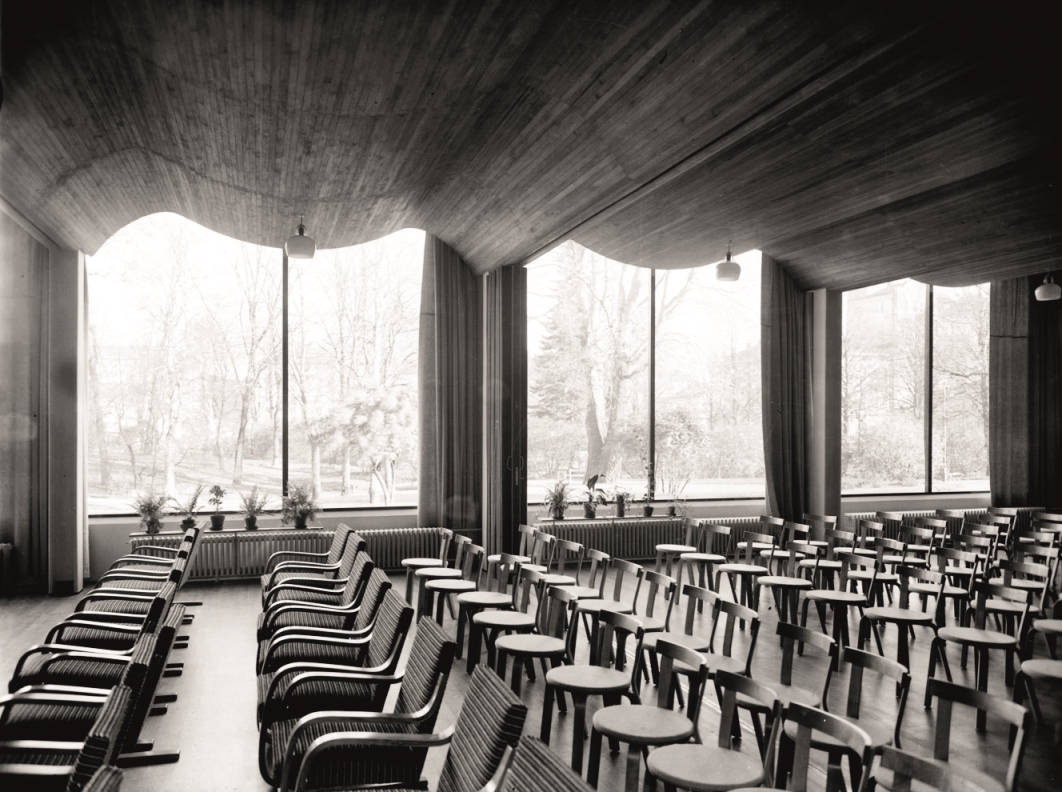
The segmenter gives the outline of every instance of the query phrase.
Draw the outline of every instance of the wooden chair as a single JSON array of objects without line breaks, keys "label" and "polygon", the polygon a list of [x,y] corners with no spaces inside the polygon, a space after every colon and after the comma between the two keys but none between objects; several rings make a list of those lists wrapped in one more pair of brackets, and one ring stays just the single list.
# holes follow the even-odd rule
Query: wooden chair
[{"label": "wooden chair", "polygon": [[898,538],[903,527],[904,521],[904,516],[902,512],[877,511],[874,516],[874,520],[883,525],[886,538]]},{"label": "wooden chair", "polygon": [[[642,757],[648,754],[648,746],[660,746],[686,742],[692,737],[700,743],[698,723],[708,669],[697,652],[667,641],[659,641],[655,649],[659,657],[660,677],[655,706],[638,703],[636,698],[633,704],[608,706],[598,710],[593,717],[587,780],[592,786],[597,787],[600,762],[601,744],[603,738],[628,744],[625,789],[629,792],[637,792]],[[679,679],[684,676],[691,679],[685,711],[671,709],[675,699]],[[674,665],[679,661],[696,670],[688,676],[675,672]]]},{"label": "wooden chair", "polygon": [[446,745],[450,746],[438,777],[438,789],[450,792],[478,792],[483,788],[498,789],[509,767],[527,715],[527,708],[490,669],[479,667],[474,672],[456,722],[443,732],[431,734],[349,731],[336,732],[319,737],[311,743],[293,777],[293,783],[281,785],[282,792],[341,787],[345,789],[359,788],[343,782],[351,767],[360,771],[367,764],[376,764],[376,775],[393,787],[426,788],[426,782],[421,779],[427,750],[412,750]]},{"label": "wooden chair", "polygon": [[[461,579],[465,553],[472,543],[470,538],[463,535],[456,534],[452,537],[451,544],[454,548],[454,557],[452,567],[446,563],[436,566],[417,568],[414,572],[414,577],[419,583],[419,594],[416,599],[415,614],[418,620],[423,616],[431,616],[431,599],[426,585],[429,581],[450,579],[452,580]],[[451,617],[456,618],[451,602]]]},{"label": "wooden chair", "polygon": [[[813,588],[811,580],[799,575],[799,565],[802,560],[818,557],[825,549],[802,541],[790,540],[784,567],[780,574],[759,576],[754,579],[757,588],[768,588],[772,593],[776,606],[779,619],[797,623],[799,591],[807,591]],[[759,592],[755,598],[759,602]]]},{"label": "wooden chair", "polygon": [[[853,567],[868,569],[871,573],[869,580],[864,583],[871,592],[876,584],[875,577],[881,566],[879,559],[860,556],[849,550],[836,554],[841,563],[838,586],[834,589],[813,589],[806,591],[801,613],[801,626],[806,627],[809,605],[815,603],[823,633],[826,633],[825,618],[825,611],[828,606],[832,611],[832,627],[833,639],[840,648],[849,645],[849,626],[848,612],[851,607],[857,607],[861,616],[868,603],[866,594],[849,590],[849,572]],[[838,662],[838,654],[834,653],[834,663]]]},{"label": "wooden chair", "polygon": [[482,642],[482,630],[478,629],[475,620],[476,615],[488,609],[507,610],[516,610],[516,594],[521,567],[520,559],[524,556],[502,553],[494,556],[495,561],[477,581],[477,590],[463,592],[457,595],[458,616],[457,631],[457,657],[462,658],[465,629],[468,625],[469,643],[467,669],[470,674],[479,659]]},{"label": "wooden chair", "polygon": [[825,531],[836,529],[838,524],[838,517],[835,515],[821,515],[810,513],[802,513],[801,522],[809,527],[810,531],[809,539],[811,543],[820,546],[825,546]]},{"label": "wooden chair", "polygon": [[[526,524],[520,524],[517,529],[518,545],[516,551],[507,555],[515,558],[523,565],[531,565],[531,552],[534,542],[534,537],[538,530],[537,528]],[[486,556],[486,575],[489,579],[494,573],[495,566],[499,563],[502,553],[497,553]]]},{"label": "wooden chair", "polygon": [[[789,546],[793,542],[797,542],[803,547],[808,546],[810,535],[810,529],[808,525],[789,521],[785,521],[779,535],[777,544],[760,551],[760,557],[769,559],[768,568],[771,569],[771,564],[777,565],[774,569],[775,574],[782,574],[782,569],[793,553]],[[824,543],[820,546],[825,547]]]},{"label": "wooden chair", "polygon": [[798,567],[808,575],[816,589],[833,587],[836,574],[841,570],[841,562],[837,553],[854,547],[855,535],[852,531],[834,530],[826,530],[826,545],[824,554],[816,554],[799,562]]},{"label": "wooden chair", "polygon": [[[697,792],[718,792],[762,785],[774,786],[774,757],[778,731],[782,718],[781,702],[771,688],[747,677],[720,671],[714,682],[721,705],[719,733],[716,745],[689,743],[664,746],[650,752],[647,761],[647,787],[654,778],[663,781],[667,792],[680,788]],[[734,734],[737,715],[737,700],[739,694],[769,712],[770,733],[762,750],[756,753],[737,750]]]},{"label": "wooden chair", "polygon": [[450,611],[454,612],[452,599],[462,594],[476,592],[482,575],[482,566],[484,562],[485,551],[483,547],[475,544],[468,544],[464,551],[460,570],[461,574],[458,578],[449,577],[428,579],[422,582],[422,588],[426,613],[431,616],[433,609],[436,621],[442,626],[444,614],[444,605],[449,605]]},{"label": "wooden chair", "polygon": [[452,530],[445,528],[439,528],[439,554],[434,557],[412,557],[401,560],[401,564],[406,572],[406,580],[405,597],[408,604],[414,605],[414,595],[415,573],[417,569],[433,567],[447,567],[450,547],[454,534]]},{"label": "wooden chair", "polygon": [[[663,543],[655,545],[655,571],[672,576],[672,567],[676,566],[681,555],[685,553],[693,553],[697,551],[697,535],[699,528],[699,521],[693,518],[685,517],[682,524],[685,539],[680,543]],[[673,576],[681,580],[677,574]]]},{"label": "wooden chair", "polygon": [[768,567],[755,562],[760,551],[765,549],[769,550],[775,546],[775,537],[770,534],[763,534],[752,532],[746,532],[745,541],[739,544],[740,559],[736,562],[720,564],[716,570],[715,591],[720,591],[720,578],[725,574],[728,579],[734,600],[758,612],[758,590],[754,584],[754,578],[770,574]]},{"label": "wooden chair", "polygon": [[[684,570],[689,576],[689,580],[702,588],[713,588],[716,565],[726,563],[729,552],[731,527],[701,521],[699,532],[696,540],[697,550],[680,554],[679,559],[680,569],[676,577],[680,581]],[[724,537],[723,542],[719,541],[720,537]],[[719,544],[724,544],[720,549]]]},{"label": "wooden chair", "polygon": [[[531,597],[534,592],[539,603],[545,591],[544,571],[519,567],[512,586],[511,607],[502,603],[496,608],[480,608],[472,615],[470,631],[467,670],[470,674],[479,660],[481,643],[486,645],[488,665],[493,669],[496,664],[495,642],[500,634],[517,634],[534,632],[537,624],[538,610],[531,608]],[[534,672],[529,668],[529,676]]]},{"label": "wooden chair", "polygon": [[962,509],[935,509],[936,519],[944,521],[943,531],[938,540],[938,545],[946,546],[953,542],[955,537],[961,533],[962,526],[966,518],[966,511]]},{"label": "wooden chair", "polygon": [[942,589],[934,584],[920,582],[909,585],[911,592],[919,594],[925,602],[926,596],[934,595],[953,600],[954,610],[957,623],[962,624],[967,608],[972,596],[973,585],[979,579],[978,570],[980,566],[980,560],[977,554],[950,548],[938,548],[930,559],[937,572],[944,576],[945,584]]},{"label": "wooden chair", "polygon": [[856,524],[854,532],[855,539],[852,551],[861,555],[872,556],[876,555],[875,540],[884,537],[884,523],[866,519],[858,519]]},{"label": "wooden chair", "polygon": [[[546,574],[546,585],[551,586],[555,585],[570,586],[576,586],[578,582],[578,572],[581,568],[585,552],[584,544],[567,540],[556,539]],[[591,596],[596,596],[597,592],[590,592]]]},{"label": "wooden chair", "polygon": [[644,656],[643,662],[650,666],[654,683],[658,682],[658,669],[656,663],[656,643],[662,639],[701,652],[709,650],[711,642],[709,636],[694,633],[694,625],[698,610],[697,605],[707,602],[714,615],[714,606],[719,598],[715,593],[703,588],[687,584],[683,586],[682,596],[686,598],[686,613],[683,632],[663,630],[646,634],[640,646]]},{"label": "wooden chair", "polygon": [[[547,673],[547,660],[553,668],[571,660],[569,645],[570,637],[569,616],[579,598],[564,586],[546,586],[544,578],[539,578],[540,591],[545,592],[539,598],[536,619],[536,631],[500,636],[495,642],[497,674],[504,679],[508,657],[512,655],[514,661],[511,679],[511,686],[514,693],[520,696],[524,669],[536,660],[540,663],[543,673]],[[564,711],[563,696],[559,700],[560,708]]]},{"label": "wooden chair", "polygon": [[[933,679],[938,664],[943,667],[950,683],[952,677],[946,654],[946,643],[950,641],[964,647],[973,648],[976,656],[976,690],[987,692],[990,650],[1002,650],[1006,656],[1006,680],[1008,685],[1012,684],[1014,673],[1014,659],[1019,647],[1019,638],[1023,633],[1024,624],[1028,614],[1029,592],[1010,588],[981,580],[974,587],[976,603],[973,613],[973,626],[941,627],[931,647],[928,678]],[[1013,634],[986,629],[987,604],[990,597],[998,597],[1008,600],[1025,603],[1017,622]],[[982,708],[977,715],[977,731],[983,731],[985,727],[985,712]],[[931,706],[930,689],[927,684],[925,706]]]},{"label": "wooden chair", "polygon": [[582,770],[587,701],[590,696],[601,695],[606,706],[618,705],[622,696],[634,700],[639,668],[636,660],[630,673],[624,672],[621,667],[615,667],[615,658],[625,655],[628,640],[633,641],[636,658],[640,656],[644,631],[640,623],[631,616],[610,611],[603,611],[598,614],[598,622],[590,664],[570,664],[556,667],[546,673],[546,686],[543,706],[540,739],[548,745],[550,741],[554,700],[557,691],[566,692],[572,697],[574,714],[571,767],[580,774]]}]

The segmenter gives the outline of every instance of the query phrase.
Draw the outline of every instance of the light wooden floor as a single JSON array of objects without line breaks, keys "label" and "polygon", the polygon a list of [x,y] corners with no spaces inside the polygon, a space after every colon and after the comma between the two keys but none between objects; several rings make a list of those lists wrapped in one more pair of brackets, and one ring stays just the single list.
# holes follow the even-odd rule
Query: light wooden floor
[{"label": "light wooden floor", "polygon": [[[255,792],[268,789],[258,774],[255,718],[255,619],[261,605],[257,582],[188,585],[179,598],[204,602],[186,631],[192,640],[188,649],[175,652],[171,659],[185,662],[185,673],[181,677],[163,680],[163,691],[180,694],[165,716],[149,718],[143,735],[161,749],[180,748],[182,756],[176,764],[127,770],[123,792],[182,792],[192,790]],[[22,649],[42,641],[49,627],[72,610],[77,598],[35,598],[0,599],[0,679],[9,680]],[[1020,787],[1028,792],[1057,792],[1062,786],[1062,691],[1043,691],[1041,699],[1049,726],[1030,735]],[[954,730],[952,761],[976,766],[1001,777],[1006,754],[1006,729],[990,721],[987,733],[976,733],[971,712],[959,712]],[[903,747],[928,753],[934,716],[922,708],[929,640],[920,634],[912,647],[913,682],[903,729]],[[773,632],[777,619],[765,596],[761,609],[763,627],[753,666],[753,676],[769,684],[778,679],[780,651]],[[453,722],[468,685],[463,660],[454,669],[438,728]],[[892,719],[896,711],[891,683],[866,690],[865,708],[879,718]],[[602,759],[600,789],[607,790],[623,788],[624,754],[611,758],[606,752]],[[525,731],[537,736],[541,721],[542,681],[524,685],[523,699],[531,708]],[[570,759],[571,715],[554,717],[552,746],[566,759]],[[821,684],[823,667],[817,658],[798,658],[798,683]],[[705,741],[716,738],[718,717],[712,693],[705,700],[701,726]],[[830,702],[832,711],[843,712],[848,676],[844,670],[832,679]],[[1004,686],[1001,660],[993,658],[989,690],[1008,697],[1012,691]],[[957,681],[972,685],[972,670],[959,671],[957,653],[952,653],[952,665]],[[813,768],[812,788],[821,789],[824,778],[821,763]],[[438,768],[445,756],[441,750],[432,752],[428,772]],[[885,636],[887,655],[894,656],[894,631]],[[1041,640],[1036,656],[1046,653]],[[744,741],[749,750],[756,744],[751,739]]]}]

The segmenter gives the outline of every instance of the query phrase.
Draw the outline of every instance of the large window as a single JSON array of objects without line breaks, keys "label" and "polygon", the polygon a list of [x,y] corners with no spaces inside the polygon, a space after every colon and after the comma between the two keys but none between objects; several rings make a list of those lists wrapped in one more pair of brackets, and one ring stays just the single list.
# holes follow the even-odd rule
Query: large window
[{"label": "large window", "polygon": [[842,491],[848,494],[895,492],[971,491],[988,489],[987,454],[988,414],[988,285],[952,289],[926,286],[907,279],[844,293],[843,299],[842,422]]},{"label": "large window", "polygon": [[[561,478],[578,486],[596,474],[642,498],[652,486],[657,499],[684,498],[763,497],[764,481],[760,415],[759,292],[759,251],[739,257],[744,269],[738,283],[718,283],[713,268],[659,271],[622,265],[569,241],[528,266],[528,343],[529,377],[528,454],[529,500],[540,502],[550,484]],[[655,448],[655,465],[649,465],[650,447]],[[655,382],[650,381],[651,364],[655,364]]]},{"label": "large window", "polygon": [[89,432],[88,504],[90,514],[128,513],[134,493],[157,490],[182,500],[197,484],[220,485],[228,491],[224,509],[238,509],[240,493],[256,485],[269,494],[276,508],[282,491],[282,438],[286,424],[289,435],[289,480],[314,484],[324,506],[416,503],[416,359],[423,232],[405,231],[363,246],[320,252],[310,261],[289,263],[289,413],[283,411],[281,251],[231,240],[173,214],[157,214],[137,220],[112,237],[88,262],[89,321],[88,338]]}]

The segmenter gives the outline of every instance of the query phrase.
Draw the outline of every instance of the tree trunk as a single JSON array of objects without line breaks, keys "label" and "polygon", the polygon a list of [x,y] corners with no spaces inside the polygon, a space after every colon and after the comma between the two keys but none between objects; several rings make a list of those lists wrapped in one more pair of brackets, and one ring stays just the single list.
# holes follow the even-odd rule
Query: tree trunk
[{"label": "tree trunk", "polygon": [[97,366],[98,358],[98,344],[95,333],[90,331],[90,338],[88,362],[91,406],[100,466],[100,485],[106,492],[111,484],[111,466],[105,432],[105,421],[100,397]]},{"label": "tree trunk", "polygon": [[240,486],[242,482],[244,451],[246,436],[246,430],[249,418],[249,403],[250,395],[245,391],[243,395],[237,436],[235,443],[232,482],[233,486]]},{"label": "tree trunk", "polygon": [[310,436],[311,458],[311,483],[314,492],[318,494],[322,492],[321,471],[321,444],[320,439],[315,436]]},{"label": "tree trunk", "polygon": [[344,443],[341,452],[342,457],[341,478],[341,494],[346,495],[350,492],[352,484],[351,478],[350,443]]}]

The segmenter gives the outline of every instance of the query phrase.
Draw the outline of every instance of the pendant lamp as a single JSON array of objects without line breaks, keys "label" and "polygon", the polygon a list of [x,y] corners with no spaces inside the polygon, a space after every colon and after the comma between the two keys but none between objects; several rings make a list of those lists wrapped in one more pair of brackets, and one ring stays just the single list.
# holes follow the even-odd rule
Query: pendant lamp
[{"label": "pendant lamp", "polygon": [[316,244],[313,238],[305,235],[305,226],[303,220],[303,215],[300,215],[300,221],[297,227],[296,234],[289,237],[285,245],[285,251],[289,259],[312,259],[315,253]]},{"label": "pendant lamp", "polygon": [[1062,286],[1054,282],[1053,278],[1051,274],[1046,274],[1043,284],[1036,288],[1035,293],[1035,297],[1037,301],[1052,301],[1062,299]]},{"label": "pendant lamp", "polygon": [[739,280],[741,272],[741,265],[731,258],[730,244],[728,242],[728,247],[725,260],[719,262],[717,266],[716,275],[718,281],[725,282],[733,282]]}]

